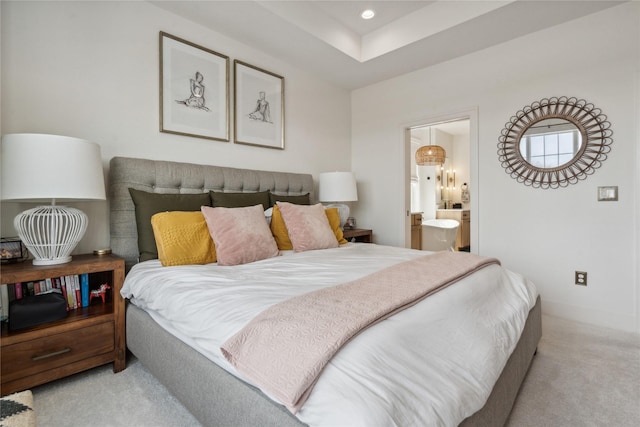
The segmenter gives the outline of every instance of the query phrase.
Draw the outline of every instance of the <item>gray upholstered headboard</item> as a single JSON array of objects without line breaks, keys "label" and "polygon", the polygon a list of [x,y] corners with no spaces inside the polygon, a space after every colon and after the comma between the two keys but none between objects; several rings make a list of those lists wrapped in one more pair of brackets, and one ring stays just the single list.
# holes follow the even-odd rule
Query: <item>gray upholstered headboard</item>
[{"label": "gray upholstered headboard", "polygon": [[315,200],[313,192],[314,187],[312,175],[306,174],[264,171],[195,164],[121,157],[115,157],[110,160],[109,183],[110,211],[110,244],[113,253],[124,258],[127,270],[138,261],[137,231],[135,217],[135,208],[129,192],[129,188],[158,193],[201,193],[210,191],[245,192],[252,192],[269,190],[278,195],[299,195],[310,193],[311,201]]}]

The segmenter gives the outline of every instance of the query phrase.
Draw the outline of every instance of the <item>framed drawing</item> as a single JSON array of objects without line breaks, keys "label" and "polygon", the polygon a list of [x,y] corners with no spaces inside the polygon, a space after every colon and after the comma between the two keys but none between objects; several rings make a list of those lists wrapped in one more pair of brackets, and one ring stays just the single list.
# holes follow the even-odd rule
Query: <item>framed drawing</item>
[{"label": "framed drawing", "polygon": [[235,89],[234,94],[235,111],[234,120],[234,138],[236,143],[280,149],[284,149],[284,77],[261,69],[238,60],[234,60]]},{"label": "framed drawing", "polygon": [[160,132],[225,141],[229,141],[229,57],[197,45],[164,32],[160,32]]}]

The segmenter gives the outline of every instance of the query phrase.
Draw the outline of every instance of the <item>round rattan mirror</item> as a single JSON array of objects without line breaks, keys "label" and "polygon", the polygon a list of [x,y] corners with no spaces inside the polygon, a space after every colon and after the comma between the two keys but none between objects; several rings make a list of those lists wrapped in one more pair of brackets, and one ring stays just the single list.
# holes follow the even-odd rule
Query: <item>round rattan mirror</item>
[{"label": "round rattan mirror", "polygon": [[517,112],[505,126],[498,141],[498,153],[499,159],[506,172],[517,181],[536,188],[557,188],[576,183],[594,172],[607,157],[612,142],[610,124],[601,110],[581,99],[564,97],[552,97],[537,101]]}]

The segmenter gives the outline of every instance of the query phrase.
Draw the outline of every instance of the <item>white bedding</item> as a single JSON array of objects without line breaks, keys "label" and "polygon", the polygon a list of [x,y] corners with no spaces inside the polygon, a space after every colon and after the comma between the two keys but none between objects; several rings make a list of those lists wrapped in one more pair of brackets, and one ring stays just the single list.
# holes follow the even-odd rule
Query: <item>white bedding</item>
[{"label": "white bedding", "polygon": [[[533,284],[514,273],[495,265],[483,269],[406,310],[364,331],[345,346],[326,367],[306,403],[295,416],[311,426],[455,426],[482,407],[520,336],[529,311],[535,304],[537,292]],[[421,251],[370,244],[350,244],[338,248],[296,253],[289,252],[281,256],[240,266],[223,267],[214,264],[173,267],[162,267],[157,260],[136,264],[126,278],[121,294],[146,311],[162,326],[229,372],[239,376],[221,354],[220,346],[255,316],[271,305],[296,295],[353,280],[390,265],[427,254]]]}]

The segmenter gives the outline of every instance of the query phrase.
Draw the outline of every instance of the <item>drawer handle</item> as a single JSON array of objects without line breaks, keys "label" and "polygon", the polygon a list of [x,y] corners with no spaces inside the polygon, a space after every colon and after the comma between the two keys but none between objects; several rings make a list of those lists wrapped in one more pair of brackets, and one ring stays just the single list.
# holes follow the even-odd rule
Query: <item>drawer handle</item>
[{"label": "drawer handle", "polygon": [[37,356],[32,356],[32,361],[37,361],[51,357],[57,356],[71,351],[71,348],[67,347],[65,348],[60,350],[45,354]]}]

